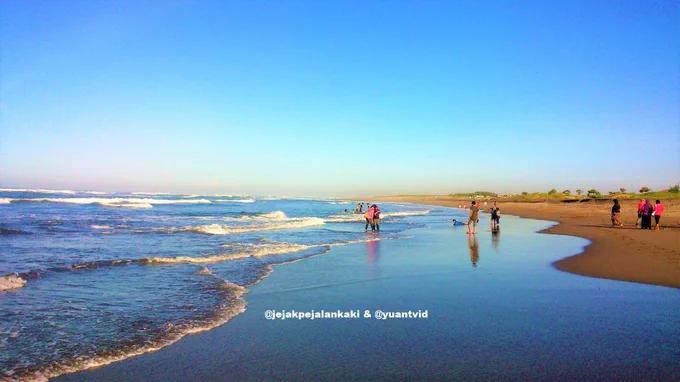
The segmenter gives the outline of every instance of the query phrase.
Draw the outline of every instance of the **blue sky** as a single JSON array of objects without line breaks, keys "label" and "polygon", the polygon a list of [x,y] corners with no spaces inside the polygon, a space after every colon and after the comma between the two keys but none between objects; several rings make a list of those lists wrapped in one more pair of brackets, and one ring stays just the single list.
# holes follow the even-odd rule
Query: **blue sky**
[{"label": "blue sky", "polygon": [[677,1],[179,1],[148,2],[136,1],[0,1],[0,186],[119,191],[215,192],[298,196],[334,196],[464,192],[484,190],[506,193],[571,189],[665,188],[680,181],[680,11]]}]

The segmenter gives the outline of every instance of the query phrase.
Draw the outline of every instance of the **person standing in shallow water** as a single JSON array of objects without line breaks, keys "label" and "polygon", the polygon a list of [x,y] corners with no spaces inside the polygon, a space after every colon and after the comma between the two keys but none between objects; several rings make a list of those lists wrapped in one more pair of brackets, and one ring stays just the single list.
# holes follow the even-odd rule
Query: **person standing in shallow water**
[{"label": "person standing in shallow water", "polygon": [[497,201],[494,201],[493,205],[491,208],[491,227],[492,233],[498,230],[499,230],[500,209],[497,204]]},{"label": "person standing in shallow water", "polygon": [[373,204],[375,205],[372,206],[374,210],[373,215],[373,227],[375,227],[374,232],[379,232],[380,228],[380,211],[377,205]]},{"label": "person standing in shallow water", "polygon": [[612,206],[611,213],[611,218],[612,226],[617,227],[623,227],[623,224],[621,224],[620,217],[621,207],[618,201],[618,199],[614,199],[613,201],[614,205]]},{"label": "person standing in shallow water", "polygon": [[[470,208],[469,214],[468,227],[468,234],[475,234],[476,230],[476,227],[478,219],[478,214],[479,210],[477,206],[475,201],[472,201]],[[470,230],[472,227],[472,233]]]},{"label": "person standing in shallow water", "polygon": [[366,220],[365,231],[366,232],[367,232],[368,226],[371,225],[372,231],[373,233],[375,230],[375,228],[373,220],[374,212],[374,208],[372,207],[368,207],[366,212],[364,216]]}]

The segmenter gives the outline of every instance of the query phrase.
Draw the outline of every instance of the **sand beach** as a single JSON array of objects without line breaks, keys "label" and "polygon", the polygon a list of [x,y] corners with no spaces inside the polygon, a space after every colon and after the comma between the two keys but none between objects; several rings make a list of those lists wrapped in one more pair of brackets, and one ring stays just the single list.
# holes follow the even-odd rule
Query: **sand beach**
[{"label": "sand beach", "polygon": [[[646,231],[635,227],[637,206],[637,200],[621,200],[623,228],[612,228],[610,219],[611,201],[590,201],[583,203],[566,203],[555,201],[521,202],[500,201],[502,215],[512,215],[527,218],[555,221],[560,224],[542,231],[543,233],[575,236],[589,239],[591,243],[582,253],[554,262],[553,265],[560,270],[586,276],[680,288],[680,199],[663,200],[665,208],[660,224],[662,229],[658,231]],[[457,207],[462,204],[470,205],[471,199],[452,198],[445,196],[368,197],[373,201],[405,202],[452,207]],[[483,209],[489,210],[493,200],[476,199]]]}]

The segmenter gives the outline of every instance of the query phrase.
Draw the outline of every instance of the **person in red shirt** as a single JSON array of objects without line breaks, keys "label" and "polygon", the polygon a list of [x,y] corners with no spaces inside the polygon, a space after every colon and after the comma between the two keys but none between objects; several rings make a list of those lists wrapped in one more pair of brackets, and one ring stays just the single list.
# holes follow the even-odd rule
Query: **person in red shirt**
[{"label": "person in red shirt", "polygon": [[366,222],[365,228],[365,232],[367,232],[368,226],[371,225],[372,231],[373,232],[375,232],[375,228],[373,218],[375,209],[371,206],[372,207],[368,207],[366,214],[364,215]]},{"label": "person in red shirt", "polygon": [[637,215],[638,213],[637,219],[635,224],[635,228],[639,226],[640,219],[641,220],[643,215],[642,210],[645,203],[645,200],[643,199],[642,198],[638,204]]},{"label": "person in red shirt", "polygon": [[656,200],[655,205],[654,211],[654,215],[655,223],[656,223],[655,230],[660,230],[659,222],[664,208],[660,201],[661,200]]}]

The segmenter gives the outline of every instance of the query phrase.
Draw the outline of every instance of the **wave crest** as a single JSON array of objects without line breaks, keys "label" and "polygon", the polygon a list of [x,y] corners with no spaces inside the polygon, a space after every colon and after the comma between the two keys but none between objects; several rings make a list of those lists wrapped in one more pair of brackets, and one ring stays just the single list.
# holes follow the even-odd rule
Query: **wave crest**
[{"label": "wave crest", "polygon": [[215,235],[222,235],[251,232],[290,229],[303,228],[321,225],[325,224],[324,220],[316,217],[307,217],[309,218],[290,219],[284,220],[280,222],[276,221],[272,223],[257,224],[244,226],[232,226],[224,224],[213,224],[197,226],[191,226],[182,228],[181,231],[185,231],[192,232]]},{"label": "wave crest", "polygon": [[15,273],[1,277],[0,278],[0,291],[22,288],[26,284],[26,280],[22,279],[18,274]]},{"label": "wave crest", "polygon": [[7,199],[5,200],[20,202],[49,202],[54,203],[85,204],[98,204],[107,207],[132,208],[151,208],[155,205],[178,204],[210,204],[212,201],[205,199],[185,199],[181,200],[167,199],[139,198],[20,198],[16,199]]}]

